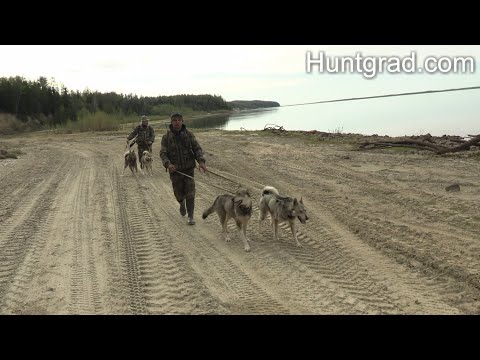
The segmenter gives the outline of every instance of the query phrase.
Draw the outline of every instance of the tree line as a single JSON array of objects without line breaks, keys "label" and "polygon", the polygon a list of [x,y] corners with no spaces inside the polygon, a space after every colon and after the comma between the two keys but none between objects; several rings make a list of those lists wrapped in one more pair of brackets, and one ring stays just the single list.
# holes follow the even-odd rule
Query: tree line
[{"label": "tree line", "polygon": [[246,109],[269,108],[267,107],[280,107],[280,103],[273,101],[251,100],[235,100],[228,103],[235,109],[243,110]]},{"label": "tree line", "polygon": [[94,92],[87,89],[81,92],[77,91],[69,91],[65,86],[57,84],[54,79],[49,80],[45,77],[40,77],[36,80],[28,80],[19,76],[14,77],[0,77],[0,113],[12,114],[18,119],[24,122],[34,119],[44,125],[53,127],[64,124],[68,121],[76,121],[82,113],[95,113],[99,111],[109,114],[136,115],[167,115],[174,111],[184,110],[200,111],[231,110],[232,106],[220,96],[214,95],[189,95],[185,94],[169,96],[145,97],[130,94],[126,95],[113,92],[106,93]]}]

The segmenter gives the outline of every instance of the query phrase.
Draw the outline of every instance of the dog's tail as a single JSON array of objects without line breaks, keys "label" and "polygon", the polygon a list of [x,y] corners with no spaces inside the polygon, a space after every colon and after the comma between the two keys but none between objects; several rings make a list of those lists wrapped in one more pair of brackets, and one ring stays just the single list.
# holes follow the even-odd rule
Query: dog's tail
[{"label": "dog's tail", "polygon": [[214,210],[216,199],[215,201],[209,208],[204,211],[202,215],[202,219],[206,219],[208,216],[214,212],[215,212],[215,208]]},{"label": "dog's tail", "polygon": [[266,195],[271,194],[279,195],[279,193],[277,189],[271,186],[265,186],[262,191],[262,196]]}]

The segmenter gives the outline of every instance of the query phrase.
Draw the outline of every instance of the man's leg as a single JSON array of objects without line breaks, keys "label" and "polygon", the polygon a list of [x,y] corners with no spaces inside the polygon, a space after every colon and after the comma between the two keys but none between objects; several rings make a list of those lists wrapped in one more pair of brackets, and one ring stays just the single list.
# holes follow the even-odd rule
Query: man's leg
[{"label": "man's leg", "polygon": [[[188,224],[193,225],[195,224],[194,216],[195,198],[195,183],[194,179],[189,178],[185,176],[185,190],[186,206],[188,217]],[[188,175],[193,177],[194,175],[194,169],[191,169],[191,170],[184,172]]]},{"label": "man's leg", "polygon": [[185,199],[184,184],[183,175],[176,173],[171,173],[170,176],[174,193],[175,199],[179,202],[180,206],[180,210],[179,210],[181,215],[184,216],[186,215]]},{"label": "man's leg", "polygon": [[139,152],[138,156],[140,164],[140,168],[143,169],[143,165],[141,161],[141,157],[143,156],[143,151],[147,149],[142,145],[138,144],[138,152]]}]

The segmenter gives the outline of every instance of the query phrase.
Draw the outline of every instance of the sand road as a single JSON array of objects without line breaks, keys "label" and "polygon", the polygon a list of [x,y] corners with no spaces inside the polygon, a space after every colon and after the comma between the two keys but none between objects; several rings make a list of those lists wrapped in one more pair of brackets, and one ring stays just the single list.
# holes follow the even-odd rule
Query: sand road
[{"label": "sand road", "polygon": [[[195,133],[205,152],[209,168],[229,179],[196,173],[196,226],[188,226],[178,212],[169,177],[160,163],[158,154],[162,132],[158,130],[154,147],[154,176],[133,175],[127,170],[122,177],[125,133],[100,133],[60,135],[41,133],[2,138],[0,147],[20,148],[25,154],[16,159],[0,160],[0,313],[7,314],[480,314],[480,163],[478,157],[450,156],[388,151],[352,152],[348,146],[337,143],[305,141],[302,137],[264,136],[251,132],[199,131]],[[203,221],[200,214],[225,190],[234,190],[238,183],[248,186],[258,198],[264,185],[273,185],[284,195],[303,198],[310,219],[306,225],[298,224],[300,248],[296,246],[286,225],[280,226],[280,240],[275,242],[267,221],[259,231],[257,202],[247,233],[252,250],[246,253],[232,221],[229,225],[231,242],[224,242],[216,214]],[[461,192],[445,192],[445,185],[460,183]]]}]

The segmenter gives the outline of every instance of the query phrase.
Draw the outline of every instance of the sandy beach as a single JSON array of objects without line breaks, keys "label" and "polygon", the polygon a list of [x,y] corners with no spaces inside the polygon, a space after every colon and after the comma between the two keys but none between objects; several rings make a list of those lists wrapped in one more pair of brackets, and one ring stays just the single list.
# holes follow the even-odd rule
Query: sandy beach
[{"label": "sandy beach", "polygon": [[[154,156],[153,177],[122,171],[126,132],[69,134],[37,133],[1,137],[0,148],[18,148],[24,153],[16,159],[0,159],[0,314],[480,314],[480,158],[478,150],[440,156],[427,151],[382,149],[354,151],[351,142],[333,139],[321,140],[312,135],[279,135],[261,132],[194,131],[206,154],[207,166],[218,175],[196,173],[196,226],[189,226],[178,212],[169,177],[159,160],[160,140],[164,131],[159,129],[153,148]],[[212,204],[216,196],[236,189],[240,185],[248,187],[255,196],[253,216],[247,232],[252,251],[246,253],[232,220],[228,225],[232,242],[224,242],[216,214],[202,221],[201,212]],[[267,221],[258,228],[258,202],[262,188],[267,185],[275,186],[282,195],[303,199],[309,219],[305,225],[298,223],[298,238],[303,247],[296,247],[287,224],[280,227],[280,239],[276,242]],[[445,191],[451,184],[458,184],[460,191]]]}]

